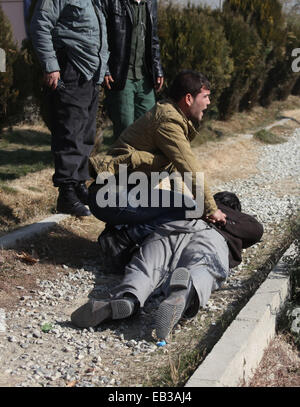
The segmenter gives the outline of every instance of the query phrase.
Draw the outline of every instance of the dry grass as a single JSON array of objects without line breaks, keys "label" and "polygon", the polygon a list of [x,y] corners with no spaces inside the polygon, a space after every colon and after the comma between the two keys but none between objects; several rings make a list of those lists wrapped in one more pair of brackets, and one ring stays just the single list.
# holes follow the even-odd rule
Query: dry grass
[{"label": "dry grass", "polygon": [[282,116],[287,118],[291,118],[293,119],[296,126],[300,124],[300,110],[296,108],[299,107],[299,97],[297,97],[298,99],[298,103],[296,100],[296,106],[292,107],[294,108],[290,110],[283,110],[282,112]]},{"label": "dry grass", "polygon": [[299,127],[299,124],[295,123],[297,122],[290,121],[286,124],[282,125],[278,125],[271,128],[271,132],[276,135],[282,135],[286,137],[288,137],[292,135],[294,133],[291,131]]},{"label": "dry grass", "polygon": [[268,347],[265,351],[262,359],[250,382],[242,387],[300,387],[300,355],[298,349],[289,340],[288,336],[282,334],[276,336],[270,343]]},{"label": "dry grass", "polygon": [[232,118],[225,122],[219,121],[212,121],[211,126],[220,130],[227,134],[239,134],[249,132],[260,127],[265,126],[276,120],[278,120],[284,117],[291,117],[300,122],[300,110],[295,113],[295,109],[300,109],[300,98],[297,96],[290,95],[287,100],[273,102],[267,109],[260,106],[254,107],[251,111],[247,112],[236,113]]},{"label": "dry grass", "polygon": [[258,159],[257,147],[258,143],[251,139],[245,139],[241,137],[234,137],[232,138],[227,138],[217,143],[209,142],[202,146],[195,148],[194,151],[200,162],[206,177],[207,177],[211,185],[221,182],[229,181],[237,178],[246,179],[257,172],[256,166]]},{"label": "dry grass", "polygon": [[17,179],[10,182],[8,188],[2,187],[0,202],[0,220],[1,230],[0,235],[2,235],[13,229],[17,226],[21,226],[30,221],[30,223],[38,221],[47,216],[55,210],[57,192],[55,188],[53,187],[51,178],[53,171],[52,169],[46,169],[39,172],[28,174],[20,179]]}]

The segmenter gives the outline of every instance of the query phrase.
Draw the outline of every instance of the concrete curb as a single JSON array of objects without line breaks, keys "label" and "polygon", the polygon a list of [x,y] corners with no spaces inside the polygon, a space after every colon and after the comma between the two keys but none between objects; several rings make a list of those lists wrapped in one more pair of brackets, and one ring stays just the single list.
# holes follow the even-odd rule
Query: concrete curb
[{"label": "concrete curb", "polygon": [[1,308],[0,309],[0,334],[5,333],[6,331],[6,321],[5,321],[6,319],[5,310]]},{"label": "concrete curb", "polygon": [[[270,341],[275,335],[276,319],[282,306],[289,296],[290,281],[288,268],[285,262],[281,259],[258,289],[253,296],[224,333],[219,341],[187,382],[185,387],[236,387],[240,385],[242,381],[248,382],[262,358],[265,349]],[[282,257],[294,253],[295,248],[293,243]]]},{"label": "concrete curb", "polygon": [[36,235],[43,233],[54,226],[60,222],[64,219],[70,217],[70,215],[64,214],[56,214],[41,221],[28,226],[23,227],[0,238],[0,249],[4,249],[15,248],[21,240],[29,239]]}]

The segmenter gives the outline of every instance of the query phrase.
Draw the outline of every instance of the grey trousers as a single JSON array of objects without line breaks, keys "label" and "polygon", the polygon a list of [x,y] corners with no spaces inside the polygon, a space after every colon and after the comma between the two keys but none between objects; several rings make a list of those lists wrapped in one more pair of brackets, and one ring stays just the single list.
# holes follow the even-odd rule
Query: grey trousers
[{"label": "grey trousers", "polygon": [[141,308],[150,295],[160,289],[166,292],[169,279],[173,271],[179,267],[186,267],[190,272],[194,287],[198,295],[199,305],[198,309],[205,306],[213,290],[218,289],[227,276],[229,269],[228,245],[222,235],[201,220],[197,220],[197,228],[196,232],[190,233],[173,233],[166,236],[156,237],[149,236],[144,243],[139,249],[125,269],[125,275],[121,283],[111,293],[120,296],[126,292],[134,294],[138,298]]}]

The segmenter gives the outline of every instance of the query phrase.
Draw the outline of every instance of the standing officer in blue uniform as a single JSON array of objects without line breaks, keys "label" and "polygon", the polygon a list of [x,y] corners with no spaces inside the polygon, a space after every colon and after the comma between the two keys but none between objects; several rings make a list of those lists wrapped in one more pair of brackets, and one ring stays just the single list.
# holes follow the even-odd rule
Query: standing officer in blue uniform
[{"label": "standing officer in blue uniform", "polygon": [[88,193],[85,183],[89,177],[88,166],[88,160],[94,145],[96,129],[96,117],[98,105],[99,86],[103,81],[109,54],[108,50],[106,22],[102,7],[101,0],[38,0],[31,23],[30,29],[32,42],[44,72],[44,85],[47,90],[46,95],[48,110],[49,125],[52,135],[51,149],[54,156],[55,171],[53,177],[54,186],[59,188],[57,207],[58,212],[67,213],[77,216],[87,216],[92,213],[86,208]]}]

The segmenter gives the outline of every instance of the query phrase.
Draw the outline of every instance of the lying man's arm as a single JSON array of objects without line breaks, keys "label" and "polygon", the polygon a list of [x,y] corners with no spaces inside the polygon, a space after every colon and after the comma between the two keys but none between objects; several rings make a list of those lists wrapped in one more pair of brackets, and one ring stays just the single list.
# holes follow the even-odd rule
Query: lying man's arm
[{"label": "lying man's arm", "polygon": [[227,232],[236,237],[242,240],[242,248],[247,248],[260,241],[261,238],[264,232],[263,225],[259,222],[252,216],[232,209],[220,204],[220,209],[226,212],[227,216],[227,220],[226,224],[222,229]]}]

